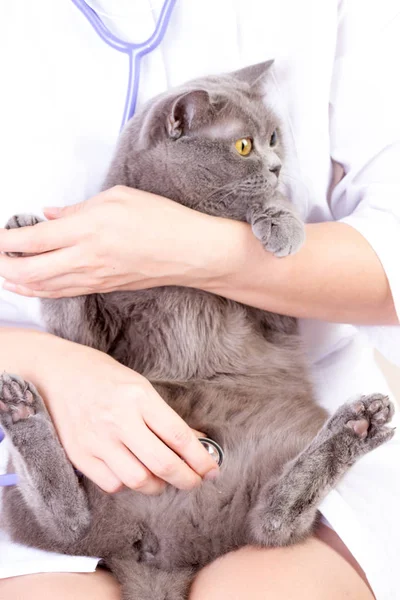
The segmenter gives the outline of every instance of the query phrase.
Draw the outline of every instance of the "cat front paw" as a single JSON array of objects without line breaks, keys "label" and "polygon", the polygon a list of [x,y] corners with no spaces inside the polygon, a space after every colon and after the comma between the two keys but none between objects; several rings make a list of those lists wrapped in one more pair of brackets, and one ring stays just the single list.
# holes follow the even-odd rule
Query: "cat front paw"
[{"label": "cat front paw", "polygon": [[[30,226],[34,226],[43,220],[33,215],[27,214],[18,214],[20,215],[15,215],[10,218],[5,225],[5,229],[12,229]],[[20,252],[8,252],[6,256],[13,257],[19,257],[24,256],[27,254]]]},{"label": "cat front paw", "polygon": [[390,422],[394,413],[394,405],[387,396],[380,394],[365,395],[356,400],[340,407],[328,421],[326,427],[337,439],[339,445],[338,449],[343,449],[346,454],[349,450],[352,456],[356,457],[371,451],[392,438],[396,429],[386,426]]},{"label": "cat front paw", "polygon": [[250,222],[254,235],[263,245],[265,249],[278,257],[283,257],[297,252],[303,244],[305,237],[305,231],[304,224],[296,214],[289,209],[278,204],[271,204],[262,209],[254,211],[250,216]]}]

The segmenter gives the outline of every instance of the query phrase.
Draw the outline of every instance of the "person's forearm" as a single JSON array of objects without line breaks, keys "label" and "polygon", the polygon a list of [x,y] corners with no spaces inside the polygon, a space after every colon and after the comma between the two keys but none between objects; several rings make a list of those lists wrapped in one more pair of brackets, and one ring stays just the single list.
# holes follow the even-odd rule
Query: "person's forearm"
[{"label": "person's forearm", "polygon": [[240,302],[274,312],[302,318],[310,318],[333,322],[360,324],[399,324],[394,306],[389,284],[382,266],[376,254],[364,237],[349,225],[334,222],[330,223],[312,224],[306,226],[306,242],[297,254],[284,258],[276,258],[263,250],[261,245],[253,235],[249,226],[243,223],[219,220],[211,234],[212,238],[204,250],[206,269],[185,284],[200,288]]},{"label": "person's forearm", "polygon": [[19,375],[38,386],[46,377],[46,373],[50,370],[54,371],[54,365],[52,362],[55,348],[62,350],[61,346],[71,344],[50,334],[34,330],[20,328],[4,327],[0,327],[0,372],[7,372]]},{"label": "person's forearm", "polygon": [[[56,220],[28,227],[0,231],[0,275],[5,278],[4,288],[22,295],[52,298],[174,285],[198,288],[267,310],[299,317],[358,324],[398,324],[389,284],[380,260],[364,237],[349,225],[334,222],[306,225],[306,242],[297,254],[284,258],[277,258],[264,250],[247,224],[211,216],[193,210],[159,196],[121,186],[117,186],[79,205],[62,209],[57,219],[50,208],[46,214]],[[19,258],[7,257],[6,253],[26,253],[31,256]]]}]

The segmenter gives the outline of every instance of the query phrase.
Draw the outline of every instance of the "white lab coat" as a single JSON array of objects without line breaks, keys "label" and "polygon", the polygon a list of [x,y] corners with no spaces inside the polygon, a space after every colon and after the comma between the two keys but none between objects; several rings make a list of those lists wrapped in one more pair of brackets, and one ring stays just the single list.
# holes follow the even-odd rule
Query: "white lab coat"
[{"label": "white lab coat", "polygon": [[[398,0],[282,0],[278,1],[260,0],[178,0],[168,31],[160,48],[143,59],[139,103],[166,89],[199,75],[222,72],[275,57],[272,77],[267,93],[286,124],[285,134],[291,157],[283,178],[294,203],[308,222],[340,220],[356,228],[370,243],[380,259],[388,277],[398,313],[400,309],[400,94],[398,81],[400,48],[400,8]],[[0,224],[15,212],[40,213],[42,206],[73,204],[98,192],[116,142],[125,99],[128,68],[126,56],[106,47],[70,0],[21,0],[2,4],[0,24],[0,67],[2,90],[0,99],[1,179]],[[323,503],[322,512],[365,570],[378,600],[400,599],[396,581],[400,528],[397,503],[400,496],[400,444],[398,435],[388,444],[362,459]],[[373,345],[400,364],[400,328],[362,327],[305,321],[300,324],[312,363],[319,401],[331,411],[353,394],[387,390],[387,385],[373,358]],[[89,0],[99,11],[107,25],[127,39],[139,42],[151,34],[163,0]],[[39,571],[92,570],[95,560],[54,556],[17,547],[0,536],[0,577]],[[0,290],[0,324],[42,328],[38,302]],[[345,176],[331,192],[332,158],[344,167]],[[6,448],[0,444],[0,463],[5,460]]]}]

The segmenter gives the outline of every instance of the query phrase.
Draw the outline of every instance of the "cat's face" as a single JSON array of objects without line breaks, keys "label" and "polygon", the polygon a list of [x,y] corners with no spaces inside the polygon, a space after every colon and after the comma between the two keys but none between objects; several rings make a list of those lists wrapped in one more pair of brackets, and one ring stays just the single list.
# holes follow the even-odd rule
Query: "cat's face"
[{"label": "cat's face", "polygon": [[[263,85],[270,62],[220,77],[210,77],[192,82],[183,89],[164,97],[153,105],[144,118],[141,133],[141,148],[157,162],[156,169],[163,172],[163,186],[167,176],[170,181],[170,197],[191,207],[206,213],[244,220],[248,208],[253,201],[272,194],[278,184],[284,153],[279,123],[275,115],[266,105],[263,96]],[[164,189],[155,189],[155,181],[151,191],[166,194]]]}]

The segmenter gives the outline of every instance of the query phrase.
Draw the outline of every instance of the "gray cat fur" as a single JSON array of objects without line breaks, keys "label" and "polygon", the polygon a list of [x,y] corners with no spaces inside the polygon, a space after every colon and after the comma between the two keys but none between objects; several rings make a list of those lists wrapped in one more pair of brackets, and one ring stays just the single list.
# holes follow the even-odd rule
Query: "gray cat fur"
[{"label": "gray cat fur", "polygon": [[[160,496],[148,497],[127,489],[109,496],[84,477],[78,477],[66,457],[44,405],[33,385],[6,373],[0,380],[0,419],[12,446],[12,465],[21,478],[20,486],[4,490],[3,524],[15,541],[40,548],[72,554],[100,556],[121,583],[123,600],[187,600],[191,582],[197,571],[215,558],[244,545],[279,546],[296,543],[310,535],[318,519],[318,503],[357,459],[390,438],[394,432],[386,426],[394,410],[388,399],[378,394],[342,406],[331,419],[315,402],[305,359],[294,318],[272,314],[194,289],[165,287],[148,290],[42,301],[49,330],[62,337],[103,350],[150,379],[161,395],[193,428],[205,432],[223,446],[226,457],[217,482],[205,481],[200,488],[187,493],[170,487]],[[266,250],[283,257],[301,248],[305,230],[292,205],[278,192],[279,170],[285,156],[278,120],[262,96],[270,62],[230,74],[198,80],[160,96],[139,111],[124,130],[104,186],[125,185],[157,193],[205,213],[248,222]],[[233,142],[242,137],[252,137],[255,150],[247,157],[239,156]],[[33,225],[38,221],[27,214],[11,218],[7,227]],[[277,131],[277,146],[269,146],[273,131]]]}]

